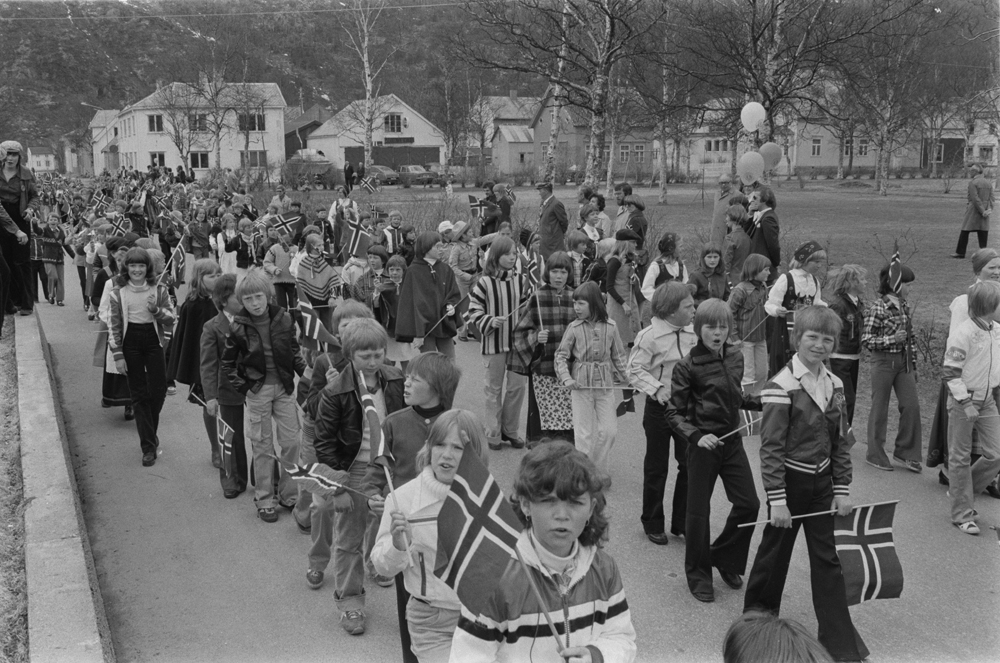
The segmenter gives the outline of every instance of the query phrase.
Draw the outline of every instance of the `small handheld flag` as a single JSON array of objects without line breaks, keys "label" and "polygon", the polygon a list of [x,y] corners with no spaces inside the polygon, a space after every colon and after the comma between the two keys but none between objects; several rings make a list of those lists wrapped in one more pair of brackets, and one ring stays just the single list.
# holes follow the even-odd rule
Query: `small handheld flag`
[{"label": "small handheld flag", "polygon": [[347,246],[349,256],[363,256],[367,251],[371,237],[362,225],[359,219],[351,217],[348,221],[348,227],[351,232],[350,239]]},{"label": "small handheld flag", "polygon": [[302,316],[302,323],[304,336],[309,339],[334,346],[339,348],[339,341],[325,327],[311,302],[310,302],[299,289],[298,305],[299,311]]},{"label": "small handheld flag", "polygon": [[508,184],[505,187],[506,195],[513,201],[517,201],[512,185]]},{"label": "small handheld flag", "polygon": [[848,516],[835,516],[834,531],[836,547],[843,571],[848,606],[875,599],[899,598],[903,588],[903,572],[893,541],[892,524],[897,501],[858,506]]},{"label": "small handheld flag", "polygon": [[172,265],[173,274],[175,283],[182,283],[185,272],[186,256],[182,245],[178,244],[173,251],[171,255],[170,261]]},{"label": "small handheld flag", "polygon": [[890,261],[888,273],[888,283],[893,293],[899,293],[902,282],[902,267],[898,244],[898,239],[894,244],[894,251]]},{"label": "small handheld flag", "polygon": [[114,236],[124,236],[128,232],[125,226],[126,221],[124,216],[112,217],[108,219],[111,226],[110,234]]},{"label": "small handheld flag", "polygon": [[489,209],[489,203],[484,200],[477,199],[474,195],[468,195],[471,213],[473,218],[483,218],[485,210]]},{"label": "small handheld flag", "polygon": [[216,415],[217,431],[217,437],[221,453],[223,465],[227,477],[232,475],[232,462],[234,429],[225,422],[220,415]]},{"label": "small handheld flag", "polygon": [[297,226],[301,218],[301,215],[289,215],[280,215],[276,217],[273,223],[273,227],[277,229],[278,233],[284,235],[293,236]]},{"label": "small handheld flag", "polygon": [[360,180],[359,185],[366,191],[370,194],[373,194],[377,191],[381,190],[381,186],[375,181],[369,177],[365,177]]},{"label": "small handheld flag", "polygon": [[341,489],[367,497],[364,493],[335,480],[336,471],[323,463],[311,463],[304,465],[286,462],[272,455],[293,480],[301,482],[304,489],[316,495],[326,498],[331,497]]},{"label": "small handheld flag", "polygon": [[463,454],[447,496],[438,516],[438,547],[434,573],[456,591],[463,605],[474,614],[483,614],[485,606],[508,564],[515,558],[515,549],[522,526],[498,485],[476,454],[471,452]]}]

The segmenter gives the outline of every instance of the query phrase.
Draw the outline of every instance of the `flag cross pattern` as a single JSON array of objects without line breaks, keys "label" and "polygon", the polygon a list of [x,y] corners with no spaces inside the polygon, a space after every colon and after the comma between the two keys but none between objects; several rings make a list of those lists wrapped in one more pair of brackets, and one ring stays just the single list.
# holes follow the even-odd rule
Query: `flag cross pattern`
[{"label": "flag cross pattern", "polygon": [[474,218],[481,218],[484,212],[489,206],[486,201],[477,199],[474,195],[468,195],[470,207],[470,209]]},{"label": "flag cross pattern", "polygon": [[891,288],[892,292],[899,294],[899,289],[902,283],[902,271],[901,258],[898,246],[898,240],[894,245],[894,251],[891,257],[888,273],[888,282]]},{"label": "flag cross pattern", "polygon": [[385,436],[383,432],[373,396],[367,392],[363,376],[359,372],[358,377],[358,385],[364,410],[364,414],[370,430],[369,439],[373,440],[375,435],[378,434],[378,444],[372,446],[374,452],[371,456],[373,463],[387,465],[386,461],[390,459],[394,460],[391,450],[387,448]]},{"label": "flag cross pattern", "polygon": [[232,450],[233,452],[232,442],[234,434],[234,429],[225,422],[222,417],[217,415],[216,419],[217,425],[217,437],[220,447],[223,465],[226,471],[227,476],[231,476],[232,470]]},{"label": "flag cross pattern", "polygon": [[320,332],[321,322],[312,304],[304,298],[299,298],[299,308],[302,318],[305,336],[313,340],[318,340]]},{"label": "flag cross pattern", "polygon": [[359,182],[360,186],[370,194],[376,193],[377,187],[370,177],[364,177]]},{"label": "flag cross pattern", "polygon": [[277,217],[273,227],[275,227],[279,234],[293,235],[293,229],[301,217],[300,215],[288,216],[282,215]]},{"label": "flag cross pattern", "polygon": [[836,516],[834,527],[836,547],[843,571],[848,606],[875,599],[897,598],[901,595],[903,584],[903,571],[896,552],[893,539],[892,524],[896,502],[859,507],[847,516]]},{"label": "flag cross pattern", "polygon": [[125,225],[125,217],[117,217],[109,219],[109,222],[112,228],[111,233],[113,235],[124,236],[127,232]]},{"label": "flag cross pattern", "polygon": [[348,254],[352,256],[356,255],[360,247],[363,237],[369,237],[369,235],[362,225],[359,219],[353,218],[348,221],[348,226],[352,233],[348,247]]}]

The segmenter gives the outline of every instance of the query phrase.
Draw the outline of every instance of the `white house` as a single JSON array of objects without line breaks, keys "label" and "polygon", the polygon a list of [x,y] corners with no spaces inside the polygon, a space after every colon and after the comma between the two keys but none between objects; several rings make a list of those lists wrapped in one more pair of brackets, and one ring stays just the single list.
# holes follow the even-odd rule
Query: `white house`
[{"label": "white house", "polygon": [[[379,96],[373,101],[376,119],[374,129],[372,163],[395,168],[402,165],[412,164],[445,163],[445,142],[443,133],[426,118],[394,94]],[[325,122],[308,136],[307,148],[321,151],[340,168],[348,161],[355,164],[364,160],[364,99],[353,102]]]},{"label": "white house", "polygon": [[36,174],[49,173],[54,173],[58,168],[55,151],[50,147],[44,146],[27,147],[27,155],[28,165]]},{"label": "white house", "polygon": [[[97,123],[103,119],[100,111],[91,123],[95,160],[95,173],[106,167],[113,171],[111,155],[117,150],[118,166],[134,167],[143,170],[150,164],[174,168],[181,165],[199,174],[217,166],[237,170],[247,166],[251,168],[269,168],[275,176],[284,162],[284,111],[286,103],[276,83],[226,83],[221,96],[221,103],[211,106],[186,83],[171,83],[160,88],[145,98],[117,112],[112,123],[101,136],[108,139],[104,146],[99,146]],[[216,115],[223,118],[220,139],[219,163],[217,164],[212,128]],[[109,153],[98,168],[98,153]],[[188,152],[186,160],[181,153]],[[249,150],[246,144],[249,135]]]},{"label": "white house", "polygon": [[507,125],[498,125],[494,131],[491,142],[492,150],[492,163],[502,174],[511,174],[519,171],[534,172],[534,139],[532,129],[525,126]]},{"label": "white house", "polygon": [[119,110],[98,110],[89,125],[94,174],[99,174],[105,170],[112,172],[120,167],[118,156],[118,143],[117,138],[118,132],[116,121]]}]

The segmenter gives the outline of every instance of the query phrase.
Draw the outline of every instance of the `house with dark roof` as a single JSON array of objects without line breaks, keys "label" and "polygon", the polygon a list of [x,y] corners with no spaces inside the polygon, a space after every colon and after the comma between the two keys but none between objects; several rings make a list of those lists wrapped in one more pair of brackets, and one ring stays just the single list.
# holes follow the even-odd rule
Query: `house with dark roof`
[{"label": "house with dark roof", "polygon": [[48,173],[53,173],[57,171],[58,167],[55,150],[49,146],[29,146],[27,149],[27,161],[29,168],[37,174]]},{"label": "house with dark roof", "polygon": [[308,137],[334,115],[332,111],[319,104],[316,104],[304,111],[298,106],[286,109],[285,118],[285,152],[286,158],[291,158],[298,150],[307,148]]}]

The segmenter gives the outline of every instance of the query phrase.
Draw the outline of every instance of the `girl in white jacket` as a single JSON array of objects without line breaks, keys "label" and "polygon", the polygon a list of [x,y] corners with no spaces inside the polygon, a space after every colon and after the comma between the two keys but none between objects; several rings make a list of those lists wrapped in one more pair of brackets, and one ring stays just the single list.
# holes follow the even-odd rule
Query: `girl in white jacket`
[{"label": "girl in white jacket", "polygon": [[412,651],[421,663],[447,663],[450,657],[452,637],[459,619],[461,604],[455,591],[434,574],[438,534],[437,518],[464,453],[476,453],[486,464],[483,428],[474,414],[465,410],[450,410],[440,415],[431,427],[424,447],[417,455],[418,476],[397,489],[387,500],[376,541],[371,553],[371,560],[378,574],[390,577],[402,572],[406,589],[410,595],[406,608]]}]

